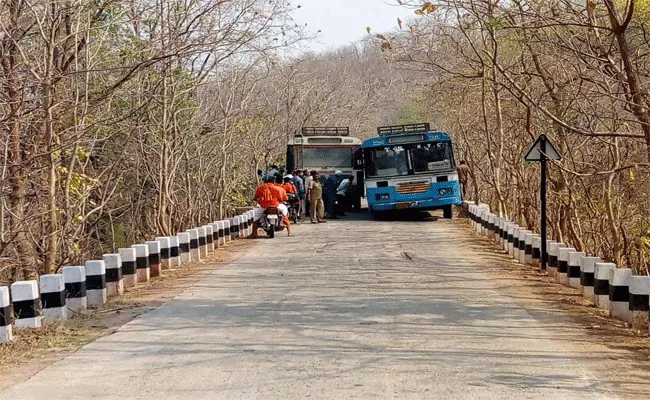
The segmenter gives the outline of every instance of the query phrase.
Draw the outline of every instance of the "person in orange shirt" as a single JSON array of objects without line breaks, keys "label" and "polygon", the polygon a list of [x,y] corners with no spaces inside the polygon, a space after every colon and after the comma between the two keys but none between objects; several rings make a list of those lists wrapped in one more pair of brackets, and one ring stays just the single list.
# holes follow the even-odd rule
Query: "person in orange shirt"
[{"label": "person in orange shirt", "polygon": [[[284,217],[285,220],[288,213],[288,208],[281,202],[289,199],[283,188],[279,187],[275,182],[275,179],[271,174],[264,179],[264,183],[257,188],[255,194],[255,199],[259,205],[254,210],[252,233],[249,238],[253,239],[258,237],[259,220],[261,219],[264,214],[265,209],[269,207],[277,207]],[[291,233],[288,222],[287,227],[288,235],[291,236]]]},{"label": "person in orange shirt", "polygon": [[287,193],[291,193],[297,195],[298,191],[294,184],[291,182],[292,176],[288,175],[283,178],[284,181],[281,186]]}]

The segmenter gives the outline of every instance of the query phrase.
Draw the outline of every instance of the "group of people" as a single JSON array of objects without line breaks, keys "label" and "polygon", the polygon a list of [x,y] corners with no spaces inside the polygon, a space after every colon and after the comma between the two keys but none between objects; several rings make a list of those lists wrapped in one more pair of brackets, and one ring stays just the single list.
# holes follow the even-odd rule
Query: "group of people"
[{"label": "group of people", "polygon": [[343,176],[342,171],[336,171],[334,175],[330,176],[322,183],[320,174],[316,171],[311,171],[296,169],[293,173],[283,176],[277,170],[269,170],[263,178],[263,183],[256,189],[255,196],[258,206],[254,212],[253,232],[250,237],[258,238],[259,221],[264,214],[264,210],[269,207],[277,207],[283,217],[283,221],[287,228],[288,235],[291,236],[290,222],[288,217],[289,211],[284,202],[289,199],[289,194],[295,195],[297,199],[296,205],[299,218],[304,208],[305,216],[310,218],[311,223],[326,223],[325,218],[334,219],[340,215],[345,215],[345,211],[348,207],[347,194],[351,182],[348,177]]}]

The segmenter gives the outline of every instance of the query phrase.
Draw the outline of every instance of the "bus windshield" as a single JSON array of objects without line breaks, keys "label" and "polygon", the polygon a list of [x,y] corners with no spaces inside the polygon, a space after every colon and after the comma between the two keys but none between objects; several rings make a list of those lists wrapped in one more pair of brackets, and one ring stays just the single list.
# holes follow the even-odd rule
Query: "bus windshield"
[{"label": "bus windshield", "polygon": [[368,149],[366,155],[366,175],[369,177],[384,177],[443,172],[451,170],[453,166],[450,146],[448,142],[430,142],[415,144],[394,146],[390,146]]},{"label": "bus windshield", "polygon": [[352,160],[352,148],[349,146],[342,147],[334,146],[322,146],[314,147],[304,146],[302,149],[302,163],[305,168],[313,167],[346,168],[350,169],[353,165]]},{"label": "bus windshield", "polygon": [[373,177],[381,177],[401,175],[408,175],[409,169],[406,152],[402,146],[392,146],[388,147],[371,149],[368,152],[369,157],[365,157],[370,160],[367,164],[367,175]]}]

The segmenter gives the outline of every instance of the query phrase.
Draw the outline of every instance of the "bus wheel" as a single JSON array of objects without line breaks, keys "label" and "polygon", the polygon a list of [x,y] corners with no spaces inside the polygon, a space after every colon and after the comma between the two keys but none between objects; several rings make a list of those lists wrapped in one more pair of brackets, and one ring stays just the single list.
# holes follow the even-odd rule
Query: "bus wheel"
[{"label": "bus wheel", "polygon": [[446,219],[452,219],[453,215],[453,212],[452,205],[447,205],[443,207],[443,217]]}]

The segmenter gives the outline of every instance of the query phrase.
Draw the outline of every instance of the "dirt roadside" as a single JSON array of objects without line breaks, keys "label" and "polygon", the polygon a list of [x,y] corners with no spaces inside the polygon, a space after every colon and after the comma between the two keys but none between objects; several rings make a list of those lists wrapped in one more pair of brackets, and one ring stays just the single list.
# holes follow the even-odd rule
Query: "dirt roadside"
[{"label": "dirt roadside", "polygon": [[569,323],[578,323],[584,330],[585,334],[589,339],[603,344],[612,349],[631,351],[630,355],[636,359],[646,361],[650,359],[650,338],[647,330],[643,331],[634,330],[626,323],[609,317],[608,312],[596,307],[593,303],[582,296],[578,290],[560,284],[537,268],[523,265],[514,261],[491,240],[475,233],[462,218],[454,221],[467,236],[474,238],[469,246],[498,262],[490,263],[486,269],[487,273],[498,278],[501,283],[500,289],[519,302],[532,314],[537,316],[552,315],[566,319]]},{"label": "dirt roadside", "polygon": [[178,295],[185,289],[196,283],[200,278],[234,260],[254,245],[254,241],[246,240],[238,240],[230,243],[225,247],[214,252],[202,262],[188,264],[178,269],[163,271],[163,276],[125,292],[123,296],[111,298],[103,307],[88,311],[64,322],[37,330],[26,330],[14,331],[14,340],[10,343],[0,345],[0,391],[27,379],[53,363],[98,338],[112,333],[136,317],[153,309]]}]

